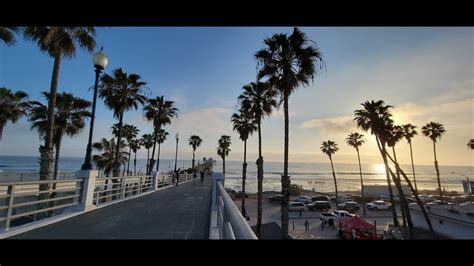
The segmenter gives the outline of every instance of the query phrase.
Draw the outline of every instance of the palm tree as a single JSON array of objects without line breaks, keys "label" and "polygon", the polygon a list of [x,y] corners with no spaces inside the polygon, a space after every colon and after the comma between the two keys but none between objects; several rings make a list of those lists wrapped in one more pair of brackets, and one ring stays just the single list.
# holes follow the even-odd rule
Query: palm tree
[{"label": "palm tree", "polygon": [[[150,160],[149,175],[153,168],[155,162],[153,158],[154,158],[155,149],[158,138],[157,136],[162,127],[166,125],[171,123],[171,119],[178,116],[178,109],[174,106],[174,102],[165,100],[163,96],[159,96],[155,98],[148,100],[148,105],[144,107],[144,113],[147,120],[153,122],[154,132],[154,136],[155,142],[153,146],[151,159]],[[157,167],[157,173],[159,168],[159,161]]]},{"label": "palm tree", "polygon": [[153,145],[155,141],[153,135],[154,134],[144,134],[141,139],[141,145],[143,145],[146,150],[147,148],[147,160],[146,169],[146,173],[148,173],[149,165],[149,150]]},{"label": "palm tree", "polygon": [[195,166],[195,152],[196,148],[200,146],[202,142],[202,140],[199,136],[195,135],[192,135],[189,139],[189,145],[192,147],[193,151],[192,167],[194,175],[193,182],[195,181],[196,173],[194,166]]},{"label": "palm tree", "polygon": [[354,112],[355,116],[354,120],[358,126],[365,131],[370,131],[371,134],[375,136],[378,149],[383,159],[386,172],[387,182],[392,208],[391,207],[394,225],[398,226],[399,225],[393,199],[393,193],[391,185],[390,176],[393,173],[388,165],[387,157],[395,163],[396,168],[404,178],[411,190],[423,214],[429,228],[432,233],[434,234],[430,219],[422,202],[419,197],[417,192],[404,172],[395,161],[391,157],[386,150],[386,144],[391,135],[391,131],[393,128],[393,124],[392,115],[389,110],[393,106],[387,105],[381,100],[375,101],[367,101],[361,104],[364,108]]},{"label": "palm tree", "polygon": [[[137,156],[137,152],[141,147],[141,141],[138,139],[132,139],[129,141],[129,145],[131,149],[131,151],[133,151],[135,155],[134,160],[134,170],[133,172],[135,176],[136,174],[136,168]],[[130,156],[129,157],[130,159]]]},{"label": "palm tree", "polygon": [[258,199],[257,204],[258,204],[257,225],[256,235],[260,238],[262,214],[263,172],[263,164],[264,162],[262,154],[261,120],[266,116],[270,116],[277,104],[276,97],[276,90],[270,90],[267,83],[259,82],[256,83],[252,82],[250,84],[246,85],[242,88],[243,92],[238,98],[241,108],[245,110],[254,118],[257,125],[258,134],[259,156],[256,163],[257,165],[257,174],[258,188],[257,195]]},{"label": "palm tree", "polygon": [[[86,110],[91,106],[91,102],[74,96],[73,94],[64,92],[57,95],[54,120],[53,143],[55,150],[54,170],[53,179],[57,181],[59,172],[59,162],[62,137],[65,135],[72,137],[81,133],[85,125],[85,119],[91,117],[91,112]],[[31,107],[29,115],[29,119],[32,129],[37,129],[41,139],[46,136],[48,123],[47,119],[48,113],[47,107],[40,102],[36,101],[30,101]],[[49,101],[51,95],[47,92],[42,92],[43,96]],[[55,182],[53,185],[53,189],[57,188]]]},{"label": "palm tree", "polygon": [[359,147],[365,142],[363,138],[365,136],[362,134],[360,134],[357,132],[353,133],[350,133],[346,139],[346,143],[356,149],[358,159],[360,176],[361,186],[361,194],[363,206],[363,214],[366,215],[366,205],[364,192],[364,188],[362,174],[360,156],[359,151]]},{"label": "palm tree", "polygon": [[230,136],[224,135],[222,135],[220,139],[218,141],[217,154],[222,157],[223,163],[223,172],[225,175],[225,157],[229,155],[230,152],[231,140]]},{"label": "palm tree", "polygon": [[11,90],[4,87],[0,87],[0,141],[2,140],[3,132],[4,127],[6,126],[7,122],[15,123],[23,116],[27,114],[27,110],[30,104],[26,100],[28,94],[22,91],[18,91],[14,93]]},{"label": "palm tree", "polygon": [[[32,27],[31,26],[23,28],[23,34],[25,38],[36,42],[42,52],[46,53],[54,59],[50,90],[50,97],[48,103],[47,128],[44,140],[44,145],[40,146],[40,180],[47,180],[51,178],[51,168],[54,125],[54,112],[56,104],[56,97],[60,66],[62,58],[73,58],[76,54],[76,48],[79,46],[89,52],[92,52],[96,44],[95,39],[95,27]],[[50,184],[41,184],[38,190],[50,190]],[[48,195],[41,194],[40,199],[44,198]]]},{"label": "palm tree", "polygon": [[123,127],[123,135],[127,141],[129,148],[129,155],[127,167],[127,173],[130,173],[130,168],[129,170],[131,154],[133,148],[132,147],[131,142],[137,137],[139,133],[139,129],[136,126],[132,125],[125,124]]},{"label": "palm tree", "polygon": [[324,64],[321,53],[316,45],[311,45],[309,40],[305,34],[295,27],[291,35],[283,34],[276,34],[264,41],[266,47],[256,52],[255,56],[258,62],[259,70],[257,77],[260,79],[266,77],[272,89],[276,89],[280,93],[281,99],[280,104],[283,100],[285,128],[284,145],[284,166],[282,178],[282,193],[283,197],[281,210],[282,238],[288,238],[288,226],[289,216],[288,209],[290,180],[288,174],[289,133],[289,110],[288,103],[290,95],[294,91],[301,85],[305,86],[309,84],[310,80],[314,80],[314,75],[323,69]]},{"label": "palm tree", "polygon": [[7,45],[11,45],[15,44],[16,40],[15,39],[15,33],[19,32],[18,31],[18,27],[2,27],[4,26],[0,27],[0,40],[1,40]]},{"label": "palm tree", "polygon": [[402,125],[403,131],[403,135],[407,141],[410,147],[410,151],[412,168],[413,178],[416,192],[417,190],[418,192],[417,186],[415,172],[413,157],[412,146],[412,140],[415,135],[417,135],[417,131],[414,129],[417,127],[411,124],[404,124],[406,125]]},{"label": "palm tree", "polygon": [[166,137],[170,134],[163,129],[159,129],[157,134],[156,141],[158,144],[157,162],[157,166],[156,170],[158,174],[159,173],[159,169],[160,155],[160,151],[161,145],[166,139]]},{"label": "palm tree", "polygon": [[474,139],[470,139],[468,143],[467,142],[468,149],[474,150]]},{"label": "palm tree", "polygon": [[[121,164],[126,163],[128,154],[124,149],[125,145],[123,141],[121,141],[120,149],[117,148],[114,137],[109,140],[102,138],[100,142],[93,143],[93,148],[99,151],[105,151],[99,155],[94,155],[92,159],[95,163],[98,169],[103,170],[105,174],[108,178],[110,174],[114,169],[117,161]],[[119,150],[119,156],[118,160],[115,157],[117,153],[116,150]]]},{"label": "palm tree", "polygon": [[[144,104],[146,101],[146,97],[140,93],[142,93],[142,89],[147,83],[142,81],[140,75],[136,74],[128,74],[121,69],[123,68],[114,69],[111,76],[105,73],[101,78],[101,85],[99,91],[99,97],[104,99],[105,105],[110,109],[114,111],[114,117],[119,119],[117,143],[121,143],[122,135],[123,116],[125,112],[134,108],[135,110],[138,108],[138,104]],[[120,165],[117,160],[113,176],[119,176],[120,170]],[[119,156],[119,149],[116,149],[115,159],[118,160]]]},{"label": "palm tree", "polygon": [[327,141],[323,141],[320,148],[322,152],[328,156],[330,160],[331,164],[333,178],[335,187],[336,201],[336,209],[340,208],[339,207],[339,199],[338,195],[337,182],[333,164],[332,157],[339,149],[334,141],[329,140]]},{"label": "palm tree", "polygon": [[231,118],[233,125],[233,130],[238,132],[240,138],[244,143],[244,157],[242,173],[242,201],[241,212],[244,217],[246,216],[245,203],[245,186],[247,167],[246,158],[247,144],[247,140],[250,135],[257,130],[257,124],[256,120],[249,112],[249,110],[240,108],[239,113],[234,113]]},{"label": "palm tree", "polygon": [[442,135],[446,132],[443,125],[439,123],[434,122],[430,122],[423,126],[422,128],[422,132],[423,134],[431,139],[433,143],[434,157],[435,160],[434,163],[437,175],[438,186],[440,197],[440,199],[443,203],[444,199],[442,193],[440,178],[439,169],[436,153],[436,145],[437,139],[440,139]]}]

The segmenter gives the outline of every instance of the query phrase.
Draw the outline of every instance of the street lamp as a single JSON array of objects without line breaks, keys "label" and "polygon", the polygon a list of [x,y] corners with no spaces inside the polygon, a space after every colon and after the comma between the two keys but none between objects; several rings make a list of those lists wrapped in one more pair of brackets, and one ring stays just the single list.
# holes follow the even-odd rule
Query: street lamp
[{"label": "street lamp", "polygon": [[175,161],[175,165],[174,169],[176,173],[177,167],[177,160],[178,146],[179,136],[179,132],[177,132],[175,136],[176,138],[176,148]]},{"label": "street lamp", "polygon": [[468,191],[469,196],[471,196],[472,195],[471,186],[469,179],[469,177],[464,174],[457,172],[450,172],[453,174],[459,174],[465,177],[466,177],[467,181]]},{"label": "street lamp", "polygon": [[92,58],[95,69],[96,76],[95,77],[95,81],[93,99],[92,114],[91,119],[89,136],[88,143],[86,150],[86,154],[84,163],[81,167],[81,170],[92,170],[91,156],[92,148],[92,143],[93,131],[95,116],[96,104],[98,84],[99,77],[101,72],[105,67],[108,63],[108,59],[103,50],[103,46],[99,51],[95,53]]}]

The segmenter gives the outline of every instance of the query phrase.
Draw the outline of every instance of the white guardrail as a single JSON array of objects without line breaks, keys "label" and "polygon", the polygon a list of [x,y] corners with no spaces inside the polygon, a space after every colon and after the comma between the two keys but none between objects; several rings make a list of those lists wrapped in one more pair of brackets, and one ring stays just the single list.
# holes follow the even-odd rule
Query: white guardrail
[{"label": "white guardrail", "polygon": [[224,173],[213,173],[212,175],[213,183],[212,194],[211,217],[209,235],[209,239],[258,239],[245,219],[240,212],[238,208],[225,190],[223,185],[224,177]]}]

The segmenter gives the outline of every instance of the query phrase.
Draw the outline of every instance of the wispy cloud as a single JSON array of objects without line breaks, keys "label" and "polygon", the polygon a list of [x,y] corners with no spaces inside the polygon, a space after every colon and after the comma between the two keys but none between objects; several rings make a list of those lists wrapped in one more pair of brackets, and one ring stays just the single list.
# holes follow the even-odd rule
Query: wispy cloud
[{"label": "wispy cloud", "polygon": [[300,128],[319,128],[323,134],[330,133],[346,133],[351,131],[356,128],[355,124],[353,122],[353,117],[347,116],[339,116],[341,117],[327,118],[323,118],[313,119],[307,120],[301,123]]}]

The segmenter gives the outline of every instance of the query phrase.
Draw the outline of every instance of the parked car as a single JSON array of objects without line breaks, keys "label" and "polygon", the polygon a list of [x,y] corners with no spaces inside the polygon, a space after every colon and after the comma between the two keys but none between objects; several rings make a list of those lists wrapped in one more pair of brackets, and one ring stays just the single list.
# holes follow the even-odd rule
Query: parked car
[{"label": "parked car", "polygon": [[271,202],[281,202],[283,198],[283,196],[281,195],[275,195],[270,197],[267,199]]},{"label": "parked car", "polygon": [[434,201],[428,203],[427,205],[433,206],[434,205],[453,205],[453,203],[445,201],[438,200],[434,200]]},{"label": "parked car", "polygon": [[315,196],[311,198],[313,202],[316,201],[326,201],[330,202],[331,200],[332,199],[328,196],[321,195],[319,196]]},{"label": "parked car", "polygon": [[380,200],[378,200],[370,203],[366,204],[367,209],[370,210],[375,210],[373,211],[380,210],[390,210],[391,208],[391,203]]},{"label": "parked car", "polygon": [[338,221],[342,218],[351,217],[355,216],[354,215],[346,211],[342,210],[337,210],[331,213],[325,212],[327,213],[321,213],[320,216],[320,220],[325,223],[330,221],[331,219],[333,223],[334,222]]},{"label": "parked car", "polygon": [[420,200],[423,202],[429,202],[434,200],[429,196],[424,194],[420,194],[422,195],[419,195]]},{"label": "parked car", "polygon": [[314,211],[318,211],[322,210],[327,211],[331,208],[330,202],[328,201],[315,201],[307,205],[308,210]]},{"label": "parked car", "polygon": [[347,201],[343,203],[338,205],[338,208],[342,210],[345,210],[349,212],[355,212],[359,211],[360,207],[358,203],[353,201]]},{"label": "parked car", "polygon": [[461,203],[460,206],[473,206],[474,204],[474,202],[463,202],[465,203]]},{"label": "parked car", "polygon": [[304,203],[300,202],[290,202],[289,205],[289,211],[305,211],[306,209],[306,205]]},{"label": "parked car", "polygon": [[312,202],[312,198],[307,196],[301,196],[296,199],[295,200],[295,201],[305,203],[303,204],[308,204]]}]

